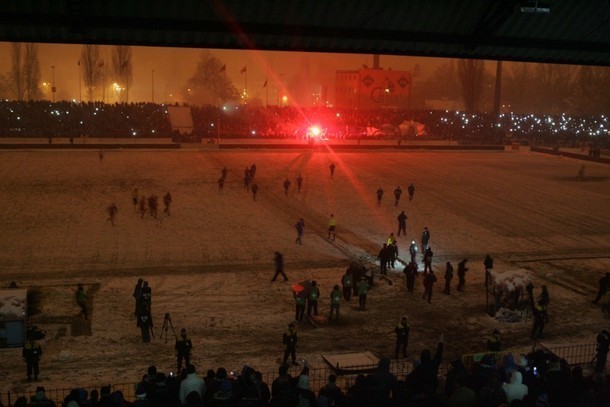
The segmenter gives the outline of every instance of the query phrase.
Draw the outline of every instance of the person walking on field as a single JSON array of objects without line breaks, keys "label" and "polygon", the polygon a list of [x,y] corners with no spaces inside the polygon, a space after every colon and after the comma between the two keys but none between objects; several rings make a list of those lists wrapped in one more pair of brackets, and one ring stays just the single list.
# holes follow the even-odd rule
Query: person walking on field
[{"label": "person walking on field", "polygon": [[303,178],[300,173],[296,179],[297,187],[297,192],[300,193],[301,191],[303,180]]},{"label": "person walking on field", "polygon": [[38,380],[39,370],[39,362],[43,352],[41,345],[32,337],[30,337],[24,346],[22,350],[22,355],[26,363],[27,377],[28,382],[32,380],[32,373],[34,376],[34,380]]},{"label": "person walking on field", "polygon": [[395,206],[398,206],[398,204],[400,200],[402,194],[402,190],[401,189],[398,185],[394,191],[395,202]]},{"label": "person walking on field", "polygon": [[331,240],[331,235],[334,242],[336,235],[336,226],[337,222],[336,219],[332,213],[328,222],[328,239]]},{"label": "person walking on field", "polygon": [[358,287],[359,302],[359,306],[358,310],[360,311],[364,311],[365,310],[367,294],[369,286],[366,280],[366,276],[363,276],[358,284],[357,289]]},{"label": "person walking on field", "polygon": [[377,206],[380,207],[381,205],[382,199],[384,192],[382,188],[383,187],[379,187],[379,188],[376,192],[377,202]]},{"label": "person walking on field", "polygon": [[431,265],[432,263],[433,253],[430,247],[427,247],[426,251],[425,251],[423,260],[424,262],[424,273],[428,272],[432,273],[432,269]]},{"label": "person walking on field", "polygon": [[148,199],[148,206],[150,214],[154,219],[157,219],[158,209],[158,196],[154,194],[152,194]]},{"label": "person walking on field", "polygon": [[164,213],[168,215],[169,217],[170,213],[170,206],[172,202],[172,197],[169,191],[164,195],[163,199],[164,205]]},{"label": "person walking on field", "polygon": [[132,201],[134,208],[134,212],[138,211],[137,210],[138,203],[139,197],[139,193],[138,188],[134,188],[134,189],[132,192]]},{"label": "person walking on field", "polygon": [[446,263],[446,268],[444,276],[445,283],[444,292],[446,295],[450,295],[450,286],[454,271],[452,264],[449,262]]},{"label": "person walking on field", "polygon": [[469,269],[465,266],[468,260],[465,258],[458,263],[458,268],[457,272],[458,278],[458,283],[457,290],[462,292],[465,284],[465,275],[468,270]]},{"label": "person walking on field", "polygon": [[601,298],[605,296],[606,292],[610,289],[610,273],[605,273],[604,277],[600,278],[598,282],[598,292],[595,299],[591,302],[597,305]]},{"label": "person walking on field", "polygon": [[273,277],[271,281],[274,282],[280,274],[283,276],[285,282],[286,281],[288,280],[286,275],[284,271],[284,266],[283,255],[279,252],[276,251],[275,254],[274,258],[275,268],[275,272]]},{"label": "person walking on field", "polygon": [[412,293],[414,292],[414,286],[415,280],[418,274],[417,268],[418,269],[417,265],[418,264],[413,261],[411,261],[405,268],[403,272],[405,273],[406,279],[407,292]]},{"label": "person walking on field", "polygon": [[135,301],[135,308],[134,315],[138,315],[139,310],[142,308],[143,299],[142,294],[142,289],[144,280],[141,278],[139,278],[133,292],[132,296],[134,297]]},{"label": "person walking on field", "polygon": [[413,184],[414,183],[410,183],[408,187],[408,188],[409,201],[412,201],[414,196],[415,188]]},{"label": "person walking on field", "polygon": [[283,338],[283,343],[285,346],[283,361],[285,364],[288,359],[289,355],[291,357],[293,366],[299,365],[296,361],[296,350],[298,338],[295,326],[292,322],[289,325],[288,331],[284,333]]},{"label": "person walking on field", "polygon": [[300,291],[293,291],[293,295],[295,302],[295,320],[298,321],[302,321],[305,311],[306,299],[304,295],[304,291],[302,290]]},{"label": "person walking on field", "polygon": [[141,215],[141,219],[143,219],[147,211],[147,200],[145,196],[141,196],[139,200],[139,211]]},{"label": "person walking on field", "polygon": [[153,326],[152,316],[151,316],[150,310],[142,310],[138,316],[137,325],[140,329],[143,343],[149,343]]},{"label": "person walking on field", "polygon": [[283,183],[283,185],[284,191],[286,196],[288,196],[288,192],[291,185],[290,179],[286,178]]},{"label": "person walking on field", "polygon": [[493,260],[489,254],[487,254],[483,263],[484,264],[485,272],[485,286],[487,287],[491,281],[491,276],[490,272],[493,267]]},{"label": "person walking on field", "polygon": [[531,339],[534,340],[541,339],[545,322],[544,308],[540,303],[536,303],[533,308],[533,315],[534,319],[533,328],[531,334]]},{"label": "person walking on field", "polygon": [[253,183],[251,187],[251,191],[253,196],[253,200],[256,201],[257,195],[259,188],[257,184],[255,183]]},{"label": "person walking on field", "polygon": [[106,211],[108,215],[107,221],[110,221],[113,227],[114,225],[115,227],[115,221],[116,215],[118,212],[118,208],[115,203],[112,203],[111,205],[107,207]]},{"label": "person walking on field", "polygon": [[418,251],[418,248],[415,241],[414,240],[410,243],[412,244],[409,246],[410,259],[411,263],[416,263],[416,255]]},{"label": "person walking on field", "polygon": [[398,216],[397,218],[398,222],[398,231],[397,236],[401,236],[401,231],[406,237],[406,226],[407,216],[403,210]]},{"label": "person walking on field", "polygon": [[383,243],[383,245],[378,254],[377,260],[378,259],[379,260],[380,272],[381,275],[387,275],[387,270],[388,264],[390,260],[390,254],[386,243]]},{"label": "person walking on field", "polygon": [[312,309],[316,317],[318,314],[318,302],[320,295],[320,291],[317,285],[316,281],[312,281],[307,301],[307,316],[311,318]]},{"label": "person walking on field", "polygon": [[301,217],[295,225],[295,227],[297,231],[297,237],[295,243],[298,243],[300,246],[302,243],[302,236],[304,232],[304,219],[302,218]]},{"label": "person walking on field", "polygon": [[427,227],[424,227],[424,229],[422,233],[421,242],[422,243],[421,246],[424,255],[428,247],[428,245],[430,238],[430,233]]},{"label": "person walking on field", "polygon": [[433,292],[433,286],[437,279],[432,270],[430,270],[430,272],[424,274],[424,279],[423,283],[425,290],[423,296],[421,297],[425,299],[427,298],[428,303],[431,303],[431,300]]},{"label": "person walking on field", "polygon": [[402,357],[405,358],[407,357],[407,351],[410,328],[406,316],[403,316],[400,321],[395,328],[396,338],[395,354],[395,358],[398,359],[400,350],[402,350]]},{"label": "person walking on field", "polygon": [[348,301],[350,300],[354,282],[353,281],[353,276],[349,268],[347,268],[345,273],[342,277],[343,298]]},{"label": "person walking on field", "polygon": [[342,293],[338,285],[335,285],[330,295],[330,309],[328,321],[332,320],[333,313],[335,313],[335,320],[338,321],[339,317],[340,305],[341,301]]},{"label": "person walking on field", "polygon": [[75,300],[77,304],[80,308],[81,310],[80,315],[82,315],[86,321],[88,318],[87,296],[84,290],[83,284],[79,283],[75,295]]},{"label": "person walking on field", "polygon": [[331,162],[329,166],[330,173],[330,177],[332,180],[334,176],[335,168],[336,168],[334,162]]}]

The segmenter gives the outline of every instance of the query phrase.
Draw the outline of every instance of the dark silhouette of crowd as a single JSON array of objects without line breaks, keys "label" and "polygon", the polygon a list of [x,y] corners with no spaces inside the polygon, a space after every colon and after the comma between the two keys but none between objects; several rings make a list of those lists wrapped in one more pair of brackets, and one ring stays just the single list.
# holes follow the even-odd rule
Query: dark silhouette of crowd
[{"label": "dark silhouette of crowd", "polygon": [[136,386],[134,399],[129,401],[121,391],[112,391],[109,385],[90,391],[80,388],[73,389],[63,401],[55,403],[46,396],[44,387],[39,386],[29,401],[22,396],[12,405],[17,406],[47,407],[58,405],[65,407],[93,406],[106,407],[175,407],[182,406],[203,407],[265,407],[336,406],[355,407],[386,406],[493,407],[506,406],[515,407],[562,406],[604,407],[610,405],[610,376],[598,371],[585,376],[582,366],[569,367],[566,361],[542,350],[535,350],[526,355],[509,353],[490,353],[477,362],[465,364],[462,359],[453,360],[445,371],[440,371],[443,357],[444,343],[442,335],[434,352],[424,348],[410,371],[401,379],[392,372],[390,359],[382,358],[372,373],[357,375],[343,388],[337,384],[337,375],[330,374],[325,384],[312,389],[309,366],[305,363],[298,375],[292,376],[289,372],[290,364],[281,364],[272,383],[265,382],[262,372],[245,365],[240,372],[228,371],[224,368],[210,369],[204,376],[191,364],[177,374],[161,372],[151,365]]},{"label": "dark silhouette of crowd", "polygon": [[[87,137],[105,138],[146,137],[172,138],[176,141],[197,141],[221,138],[286,138],[307,139],[310,126],[319,125],[322,137],[333,138],[439,139],[456,141],[462,144],[503,144],[516,141],[541,145],[579,147],[591,146],[597,157],[609,145],[609,134],[600,127],[603,118],[592,116],[587,117],[518,115],[514,113],[497,115],[482,113],[469,113],[454,111],[390,109],[358,109],[352,108],[230,105],[222,106],[192,106],[193,132],[191,136],[180,136],[172,127],[167,107],[161,104],[145,103],[124,103],[106,104],[99,102],[79,103],[68,101],[0,101],[0,137],[64,137],[68,138]],[[419,124],[424,125],[424,130],[418,129]]]}]

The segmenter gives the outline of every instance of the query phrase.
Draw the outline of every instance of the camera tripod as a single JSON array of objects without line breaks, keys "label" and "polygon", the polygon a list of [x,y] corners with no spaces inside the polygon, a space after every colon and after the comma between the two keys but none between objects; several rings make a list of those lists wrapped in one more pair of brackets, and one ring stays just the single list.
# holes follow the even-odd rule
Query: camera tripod
[{"label": "camera tripod", "polygon": [[176,334],[172,323],[171,318],[169,313],[166,313],[164,319],[164,320],[161,331],[160,337],[162,340],[164,332],[165,334],[165,343],[167,343],[168,339],[168,330],[171,328],[175,338]]}]

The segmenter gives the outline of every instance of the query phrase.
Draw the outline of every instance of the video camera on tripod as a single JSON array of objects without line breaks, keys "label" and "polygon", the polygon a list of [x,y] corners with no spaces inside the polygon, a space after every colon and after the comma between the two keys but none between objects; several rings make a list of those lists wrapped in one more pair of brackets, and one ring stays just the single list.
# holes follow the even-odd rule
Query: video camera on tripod
[{"label": "video camera on tripod", "polygon": [[172,322],[171,318],[170,313],[165,313],[164,320],[162,327],[161,333],[160,337],[163,338],[163,334],[165,333],[165,343],[167,343],[168,339],[168,330],[171,328],[172,331],[175,339],[176,335]]}]

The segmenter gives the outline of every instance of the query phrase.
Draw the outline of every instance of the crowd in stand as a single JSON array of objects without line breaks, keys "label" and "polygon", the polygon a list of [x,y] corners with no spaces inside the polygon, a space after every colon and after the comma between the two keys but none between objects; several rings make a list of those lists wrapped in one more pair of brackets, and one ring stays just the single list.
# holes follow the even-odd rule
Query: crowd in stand
[{"label": "crowd in stand", "polygon": [[[480,144],[501,144],[511,140],[525,140],[546,145],[561,144],[574,147],[588,145],[604,148],[609,144],[610,124],[606,116],[572,117],[566,115],[544,116],[509,114],[494,115],[430,110],[335,108],[331,107],[297,107],[232,105],[223,107],[199,106],[191,107],[193,122],[193,139],[198,140],[220,137],[251,138],[267,137],[271,138],[306,137],[308,127],[319,124],[324,136],[331,138],[359,138],[368,137],[391,138],[413,138],[418,137],[456,140],[461,143]],[[36,101],[0,101],[0,137],[144,137],[177,138],[177,132],[173,131],[166,105],[147,103],[126,103],[107,104],[96,102],[87,103]],[[421,123],[426,129],[419,133],[415,129]],[[377,133],[367,133],[367,128],[380,129]]]},{"label": "crowd in stand", "polygon": [[357,407],[433,406],[446,407],[496,407],[500,406],[555,407],[605,407],[610,405],[610,375],[604,375],[603,370],[585,377],[582,366],[569,367],[566,361],[539,350],[515,358],[512,353],[506,353],[496,364],[492,353],[470,367],[466,367],[460,359],[453,361],[450,368],[442,377],[439,373],[444,347],[442,336],[434,353],[427,349],[423,350],[413,368],[404,378],[399,378],[391,372],[390,359],[381,359],[376,370],[369,374],[359,374],[347,388],[339,387],[336,375],[329,375],[327,383],[318,389],[312,389],[307,364],[296,377],[289,374],[289,366],[283,363],[271,384],[265,382],[262,373],[246,365],[241,372],[229,372],[225,369],[209,370],[205,376],[199,374],[191,363],[177,375],[158,372],[155,366],[151,366],[136,387],[135,400],[126,400],[121,391],[111,392],[110,385],[89,393],[83,389],[75,389],[61,402],[55,403],[46,397],[44,387],[39,387],[30,401],[21,396],[13,406],[48,407],[58,405],[65,407],[93,406],[108,407],[171,407],[175,406],[210,407],[261,407],[265,406],[284,407],[321,407],[334,406]]}]

